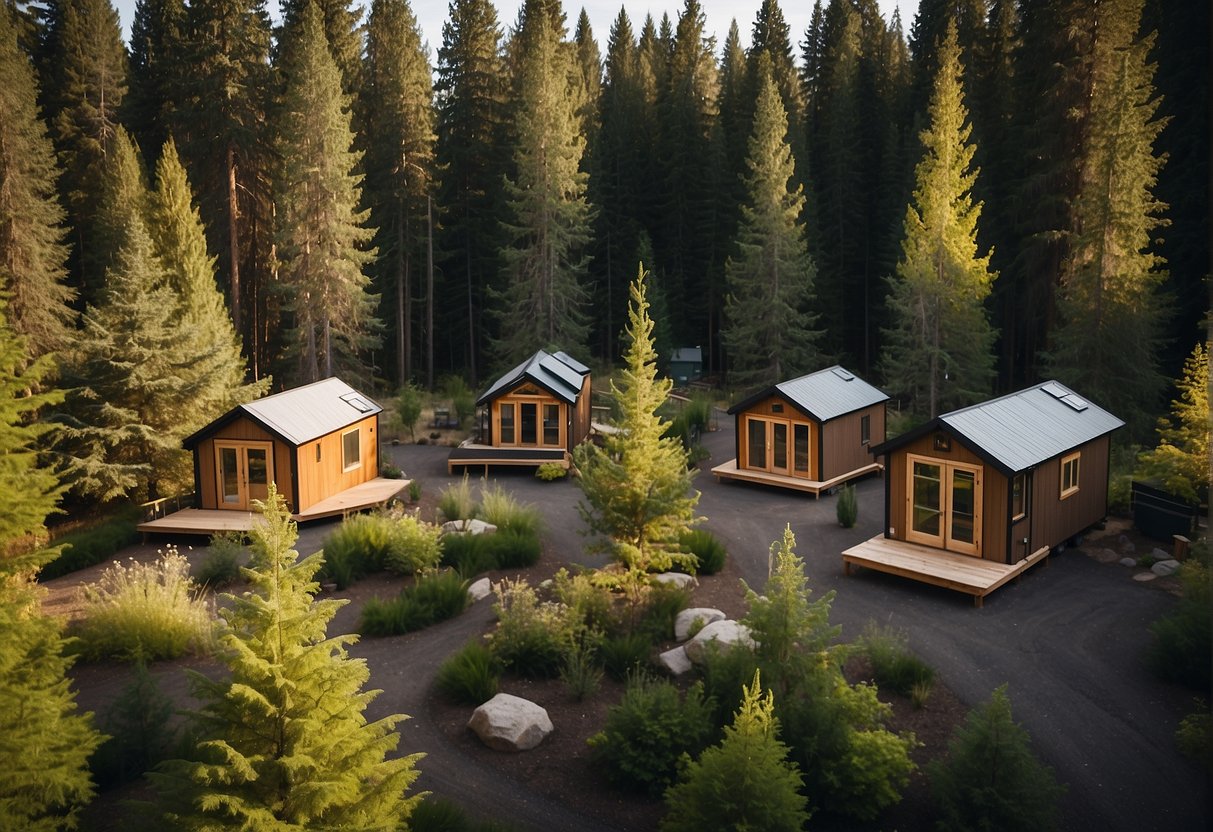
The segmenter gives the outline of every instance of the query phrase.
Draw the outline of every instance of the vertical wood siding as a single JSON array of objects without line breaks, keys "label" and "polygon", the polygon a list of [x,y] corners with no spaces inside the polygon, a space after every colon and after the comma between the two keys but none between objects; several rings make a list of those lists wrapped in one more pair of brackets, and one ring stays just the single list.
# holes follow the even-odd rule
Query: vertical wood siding
[{"label": "vertical wood siding", "polygon": [[[883,442],[885,437],[885,404],[881,403],[864,409],[838,417],[822,425],[822,457],[820,463],[818,480],[825,481],[861,468],[872,463],[874,459],[868,449]],[[870,416],[870,442],[866,444],[861,443],[861,423],[864,416]]]},{"label": "vertical wood siding", "polygon": [[[379,474],[378,451],[379,434],[377,413],[314,441],[306,443],[298,448],[298,480],[299,504],[294,511],[301,512],[323,499],[359,484],[376,478]],[[356,428],[359,432],[361,465],[347,472],[343,471],[342,435]],[[316,448],[320,447],[320,461],[316,459]]]},{"label": "vertical wood siding", "polygon": [[1047,460],[1034,470],[1031,500],[1033,521],[1031,546],[1035,549],[1044,546],[1054,547],[1103,519],[1107,513],[1107,497],[1110,438],[1106,436],[1080,446],[1079,490],[1065,499],[1060,498],[1060,456]]}]

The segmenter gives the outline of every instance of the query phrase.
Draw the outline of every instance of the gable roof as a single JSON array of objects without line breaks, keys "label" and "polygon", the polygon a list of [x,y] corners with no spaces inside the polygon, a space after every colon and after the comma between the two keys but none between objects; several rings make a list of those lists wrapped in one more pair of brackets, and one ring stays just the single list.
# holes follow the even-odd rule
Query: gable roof
[{"label": "gable roof", "polygon": [[476,405],[485,404],[525,380],[529,380],[568,404],[574,404],[581,390],[583,377],[590,373],[590,369],[562,351],[551,353],[540,350],[502,376],[478,398]]},{"label": "gable roof", "polygon": [[702,347],[684,347],[674,349],[671,353],[670,362],[702,363]]},{"label": "gable roof", "polygon": [[1122,420],[1083,398],[1058,382],[1050,380],[999,398],[941,415],[915,430],[872,448],[873,455],[881,455],[936,430],[944,429],[961,440],[971,450],[1009,475],[1024,471],[1124,426]]},{"label": "gable roof", "polygon": [[182,444],[187,448],[192,448],[206,435],[242,416],[252,419],[271,433],[289,444],[301,445],[345,427],[381,411],[380,405],[335,377],[326,379],[269,396],[238,406],[185,439]]},{"label": "gable roof", "polygon": [[808,416],[820,422],[825,422],[838,417],[889,400],[887,395],[838,364],[825,369],[765,388],[730,408],[727,413],[735,414],[750,407],[769,396],[780,395]]}]

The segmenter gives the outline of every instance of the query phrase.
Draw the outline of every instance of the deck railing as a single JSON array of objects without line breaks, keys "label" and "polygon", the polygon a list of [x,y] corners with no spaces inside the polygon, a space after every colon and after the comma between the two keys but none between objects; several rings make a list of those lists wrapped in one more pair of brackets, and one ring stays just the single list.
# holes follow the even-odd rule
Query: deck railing
[{"label": "deck railing", "polygon": [[185,508],[192,508],[195,504],[195,492],[162,498],[141,504],[142,522],[148,522],[168,515]]}]

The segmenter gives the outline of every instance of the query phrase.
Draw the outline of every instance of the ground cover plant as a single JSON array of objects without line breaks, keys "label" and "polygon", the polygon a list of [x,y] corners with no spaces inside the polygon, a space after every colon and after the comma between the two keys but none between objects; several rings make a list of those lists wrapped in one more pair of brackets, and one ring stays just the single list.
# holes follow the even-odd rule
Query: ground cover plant
[{"label": "ground cover plant", "polygon": [[476,517],[480,510],[480,505],[473,495],[470,481],[466,472],[461,480],[442,489],[438,499],[438,510],[442,518],[446,521],[455,521],[472,519]]},{"label": "ground cover plant", "polygon": [[727,551],[723,543],[709,531],[705,529],[689,529],[680,534],[679,543],[682,550],[693,555],[695,559],[694,574],[710,575],[718,573],[724,567],[727,557]]},{"label": "ground cover plant", "polygon": [[490,648],[479,641],[472,641],[445,660],[439,668],[434,682],[439,692],[451,703],[478,706],[489,700],[498,692],[500,671],[498,662]]},{"label": "ground cover plant", "polygon": [[1148,657],[1151,668],[1161,678],[1187,685],[1195,690],[1208,692],[1211,682],[1210,656],[1213,651],[1213,600],[1211,596],[1209,578],[1209,546],[1206,540],[1192,547],[1192,555],[1182,565],[1178,574],[1182,587],[1181,598],[1172,612],[1154,622],[1150,628],[1153,638]]},{"label": "ground cover plant", "polygon": [[906,633],[887,627],[881,627],[870,621],[859,641],[859,646],[870,662],[873,678],[879,688],[891,690],[903,696],[911,697],[918,690],[920,697],[923,690],[929,691],[934,679],[934,670],[909,650]]},{"label": "ground cover plant", "polygon": [[438,565],[441,558],[440,529],[406,512],[395,510],[349,516],[323,543],[324,564],[322,575],[342,589],[370,573],[384,569],[405,575]]},{"label": "ground cover plant", "polygon": [[459,573],[453,570],[435,570],[419,574],[413,584],[405,588],[396,598],[387,600],[370,598],[363,607],[358,630],[368,636],[383,636],[400,635],[421,629],[455,616],[462,612],[470,602],[467,592],[467,583]]},{"label": "ground cover plant", "polygon": [[211,537],[207,553],[193,571],[193,580],[201,586],[213,589],[221,588],[237,582],[241,577],[240,566],[245,557],[247,542],[243,532],[220,532]]},{"label": "ground cover plant", "polygon": [[139,778],[161,761],[180,753],[177,730],[170,724],[174,711],[173,703],[160,688],[144,662],[138,661],[135,665],[133,677],[104,715],[101,725],[108,736],[90,760],[90,767],[99,785],[104,788]]},{"label": "ground cover plant", "polygon": [[137,510],[131,505],[120,509],[112,516],[93,526],[71,532],[50,542],[50,548],[60,547],[59,553],[39,571],[39,580],[46,581],[103,562],[125,547],[138,541],[139,536],[136,530]]}]

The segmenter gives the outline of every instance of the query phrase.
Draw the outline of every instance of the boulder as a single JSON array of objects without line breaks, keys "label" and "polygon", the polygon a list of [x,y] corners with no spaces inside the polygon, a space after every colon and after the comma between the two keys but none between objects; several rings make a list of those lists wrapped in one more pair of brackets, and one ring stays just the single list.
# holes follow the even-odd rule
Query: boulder
[{"label": "boulder", "polygon": [[658,655],[658,661],[661,667],[671,675],[677,677],[689,672],[693,666],[691,661],[686,652],[685,648],[681,645]]},{"label": "boulder", "polygon": [[675,572],[666,572],[652,576],[652,579],[657,582],[676,586],[680,588],[688,588],[698,583],[694,576],[688,574]]},{"label": "boulder", "polygon": [[492,591],[490,580],[486,577],[482,577],[474,582],[469,586],[467,591],[470,599],[473,603],[487,597]]},{"label": "boulder", "polygon": [[1149,555],[1157,561],[1164,561],[1171,558],[1171,554],[1162,548],[1154,547]]},{"label": "boulder", "polygon": [[1135,574],[1133,577],[1134,581],[1144,582],[1154,581],[1157,577],[1153,572],[1148,571]]},{"label": "boulder", "polygon": [[1179,561],[1172,559],[1165,559],[1157,562],[1152,565],[1151,570],[1154,574],[1160,577],[1167,577],[1172,575],[1178,570],[1180,565]]},{"label": "boulder", "polygon": [[723,620],[727,617],[721,610],[713,608],[690,608],[680,611],[677,616],[674,627],[675,639],[680,642],[684,642],[690,637],[691,631],[695,626],[697,620],[700,628],[716,621]]},{"label": "boulder", "polygon": [[441,529],[444,534],[457,533],[463,533],[475,535],[494,532],[497,530],[496,526],[477,519],[469,519],[465,520],[448,521],[442,525]]},{"label": "boulder", "polygon": [[729,649],[736,646],[752,648],[755,644],[748,628],[739,622],[727,618],[709,624],[699,631],[684,647],[688,657],[694,664],[701,664],[705,661],[710,645],[715,644],[718,649]]},{"label": "boulder", "polygon": [[537,746],[555,729],[545,709],[531,701],[509,694],[499,693],[490,700],[477,708],[467,724],[488,747],[501,751],[525,751]]},{"label": "boulder", "polygon": [[1125,557],[1118,562],[1123,566],[1130,567],[1134,567],[1137,565],[1137,561],[1135,558]]}]

